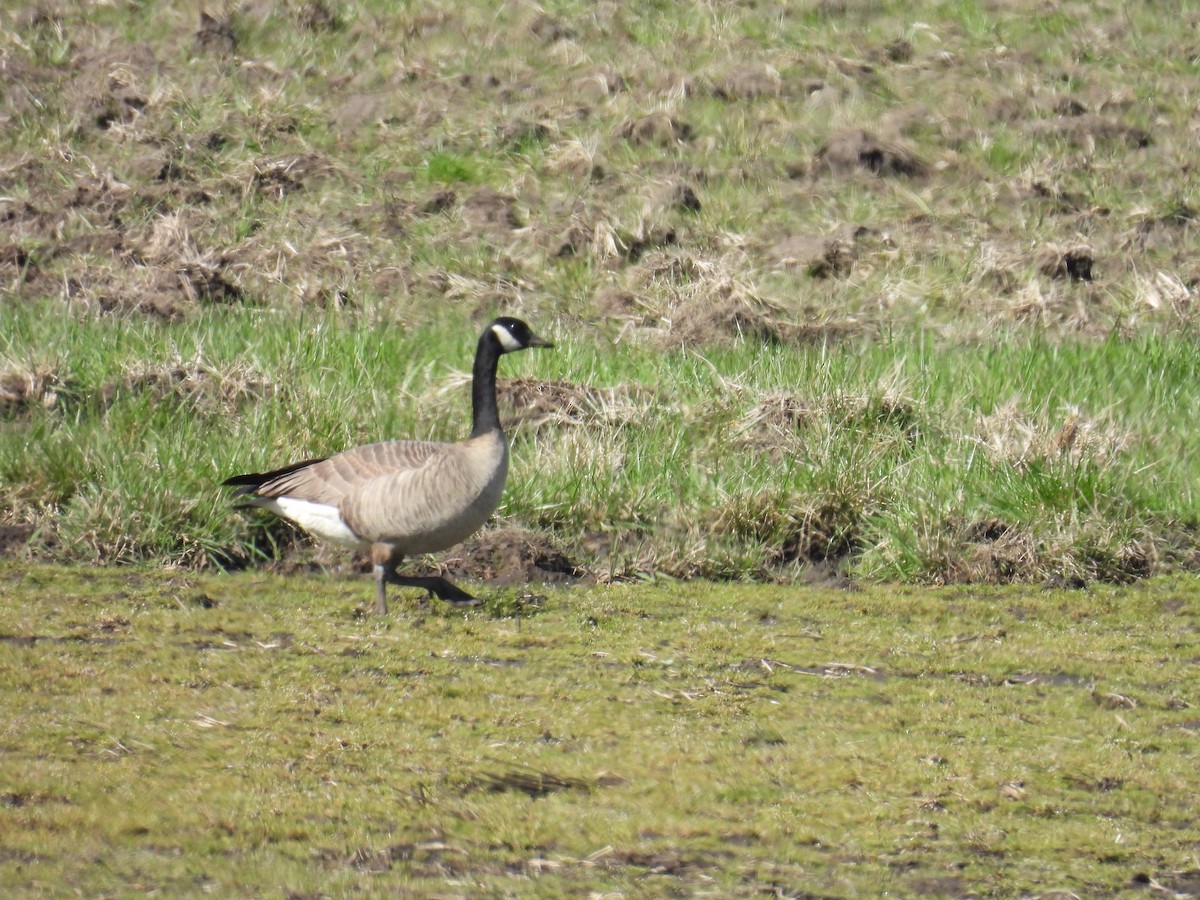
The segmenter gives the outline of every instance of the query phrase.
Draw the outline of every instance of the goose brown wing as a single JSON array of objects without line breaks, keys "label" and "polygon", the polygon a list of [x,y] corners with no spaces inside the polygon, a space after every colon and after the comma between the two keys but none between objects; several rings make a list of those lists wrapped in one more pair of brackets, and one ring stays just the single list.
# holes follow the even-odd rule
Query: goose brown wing
[{"label": "goose brown wing", "polygon": [[[290,466],[262,476],[243,476],[227,483],[244,485],[243,492],[263,498],[287,497],[337,507],[347,495],[353,493],[364,483],[383,475],[422,467],[446,445],[434,442],[404,440],[362,445],[331,457]],[[262,478],[256,484],[251,478]]]}]

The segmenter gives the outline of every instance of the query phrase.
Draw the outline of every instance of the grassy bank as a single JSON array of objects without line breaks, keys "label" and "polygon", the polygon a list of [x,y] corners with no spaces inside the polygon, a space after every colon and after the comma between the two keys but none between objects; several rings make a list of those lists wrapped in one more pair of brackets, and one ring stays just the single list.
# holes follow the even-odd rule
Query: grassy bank
[{"label": "grassy bank", "polygon": [[1001,588],[841,591],[701,584],[556,590],[535,599],[508,593],[466,616],[435,609],[363,621],[361,585],[332,579],[18,566],[0,565],[0,687],[8,699],[0,745],[4,830],[0,883],[9,895],[145,892],[325,896],[358,891],[549,897],[605,890],[650,897],[709,892],[726,896],[795,895],[1011,896],[1059,890],[1092,897],[1149,887],[1186,893],[1197,888],[1194,729],[1197,586],[1188,579],[1082,592]]},{"label": "grassy bank", "polygon": [[[1193,566],[1197,544],[1194,509],[1200,473],[1189,449],[1200,389],[1192,340],[1152,334],[1058,343],[1033,335],[1000,336],[988,345],[945,343],[918,335],[804,348],[743,342],[705,352],[655,350],[611,336],[577,335],[559,327],[555,352],[503,363],[501,390],[514,439],[515,464],[500,523],[554,543],[572,563],[604,580],[652,573],[723,578],[776,578],[831,561],[853,576],[905,581],[1116,580]],[[421,326],[366,324],[330,313],[213,312],[168,325],[124,318],[53,319],[26,308],[6,308],[2,354],[23,359],[27,390],[0,433],[0,498],[11,519],[37,528],[41,555],[88,561],[162,559],[185,564],[236,563],[292,540],[284,529],[231,511],[218,483],[230,473],[333,452],[360,442],[397,436],[458,439],[469,421],[466,376],[474,336],[455,320]]]}]

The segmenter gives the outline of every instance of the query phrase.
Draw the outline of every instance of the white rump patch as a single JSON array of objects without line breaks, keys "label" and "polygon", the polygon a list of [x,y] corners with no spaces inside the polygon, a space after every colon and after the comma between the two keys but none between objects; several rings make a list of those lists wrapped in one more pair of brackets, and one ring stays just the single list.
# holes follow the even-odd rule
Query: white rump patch
[{"label": "white rump patch", "polygon": [[286,497],[279,497],[264,501],[260,501],[260,505],[291,521],[314,536],[333,542],[354,547],[361,547],[366,544],[344,522],[338,509],[334,506]]},{"label": "white rump patch", "polygon": [[508,352],[512,352],[524,349],[524,345],[514,337],[510,331],[502,325],[498,324],[494,324],[491,329],[496,336],[504,350]]}]

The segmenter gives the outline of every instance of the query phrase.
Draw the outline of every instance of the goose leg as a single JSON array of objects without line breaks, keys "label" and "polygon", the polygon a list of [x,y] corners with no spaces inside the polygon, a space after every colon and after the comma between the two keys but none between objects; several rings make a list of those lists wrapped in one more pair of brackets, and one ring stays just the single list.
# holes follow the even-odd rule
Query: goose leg
[{"label": "goose leg", "polygon": [[386,543],[376,543],[371,546],[370,555],[373,565],[376,584],[376,614],[385,615],[389,612],[386,597],[386,583],[395,577],[395,570],[397,566],[403,559],[403,554],[399,553],[394,547]]},{"label": "goose leg", "polygon": [[385,564],[375,564],[374,571],[376,583],[376,613],[380,615],[386,615],[388,612],[388,606],[386,598],[386,590],[385,586],[388,579],[387,568]]}]

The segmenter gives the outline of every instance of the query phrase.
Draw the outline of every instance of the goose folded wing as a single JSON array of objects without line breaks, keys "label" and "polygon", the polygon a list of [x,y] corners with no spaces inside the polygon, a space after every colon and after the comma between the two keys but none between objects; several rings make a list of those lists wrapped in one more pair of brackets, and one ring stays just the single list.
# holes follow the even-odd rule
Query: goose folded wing
[{"label": "goose folded wing", "polygon": [[442,444],[422,441],[392,441],[359,446],[331,457],[297,464],[260,477],[265,479],[242,490],[261,498],[291,498],[320,504],[339,505],[348,497],[360,493],[366,484],[382,476],[421,468],[437,455]]},{"label": "goose folded wing", "polygon": [[402,469],[394,468],[360,484],[339,506],[343,519],[355,532],[368,540],[394,543],[409,553],[445,549],[473,533],[494,510],[499,491],[489,491],[458,448],[446,452],[430,455],[423,466]]}]

